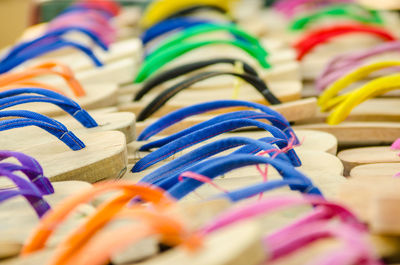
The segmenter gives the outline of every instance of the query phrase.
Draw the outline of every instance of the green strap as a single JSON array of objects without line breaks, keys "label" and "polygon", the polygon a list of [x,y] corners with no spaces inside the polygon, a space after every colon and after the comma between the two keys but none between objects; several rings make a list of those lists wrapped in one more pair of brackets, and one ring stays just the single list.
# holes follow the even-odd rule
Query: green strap
[{"label": "green strap", "polygon": [[[338,5],[331,7],[319,10],[311,15],[303,16],[293,21],[290,26],[290,29],[296,31],[305,29],[308,25],[320,19],[322,19],[328,16],[341,16],[346,17],[352,20],[358,21],[362,23],[378,24],[382,24],[383,22],[378,12],[373,10],[367,10],[355,5]],[[369,16],[368,17],[362,14],[364,12],[368,12]]]},{"label": "green strap", "polygon": [[170,48],[183,42],[184,41],[196,36],[213,32],[218,31],[224,31],[229,32],[244,39],[246,41],[254,46],[254,48],[259,50],[260,53],[267,57],[268,53],[259,42],[257,38],[240,29],[236,26],[232,24],[202,24],[200,25],[191,27],[181,31],[168,38],[159,45],[156,50],[153,51],[148,58],[150,58],[165,50]]},{"label": "green strap", "polygon": [[270,68],[270,64],[266,60],[266,56],[262,53],[261,53],[252,46],[244,42],[236,40],[207,40],[209,41],[187,42],[181,43],[161,52],[145,61],[140,68],[134,82],[136,83],[140,83],[146,80],[152,74],[166,64],[192,50],[203,47],[209,45],[214,45],[218,44],[229,45],[234,46],[244,51],[251,56],[256,59],[261,66],[266,69]]}]

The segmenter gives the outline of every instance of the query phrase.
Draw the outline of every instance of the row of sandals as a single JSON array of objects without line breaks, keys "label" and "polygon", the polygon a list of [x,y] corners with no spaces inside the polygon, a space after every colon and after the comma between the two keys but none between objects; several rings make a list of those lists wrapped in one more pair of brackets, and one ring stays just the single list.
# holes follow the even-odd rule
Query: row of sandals
[{"label": "row of sandals", "polygon": [[[396,26],[400,23],[394,14],[367,10],[349,1],[325,1],[319,4],[304,0],[281,0],[268,9],[261,8],[258,1],[174,0],[154,0],[138,18],[129,17],[126,10],[113,1],[82,0],[72,5],[49,23],[29,29],[21,42],[3,52],[0,62],[0,153],[0,264],[216,264],[392,264],[398,261],[400,228],[397,221],[398,179],[392,177],[400,171],[397,148],[400,128],[398,106],[398,48]],[[336,157],[337,147],[388,144],[386,146],[342,150]],[[140,38],[133,36],[139,26],[144,30]]]}]

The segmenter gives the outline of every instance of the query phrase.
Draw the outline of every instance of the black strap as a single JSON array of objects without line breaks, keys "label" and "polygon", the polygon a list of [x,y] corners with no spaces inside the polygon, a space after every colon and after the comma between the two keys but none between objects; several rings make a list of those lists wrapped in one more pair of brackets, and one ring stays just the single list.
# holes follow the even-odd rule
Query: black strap
[{"label": "black strap", "polygon": [[[207,5],[203,4],[205,5],[196,5],[190,6],[186,8],[179,10],[176,12],[168,16],[165,20],[190,15],[194,13],[199,11],[206,10],[215,11],[221,14],[227,15],[227,10],[224,9],[218,6],[212,5]],[[232,20],[232,22],[236,22],[234,21]]]},{"label": "black strap", "polygon": [[237,62],[243,63],[243,69],[245,73],[250,75],[257,76],[258,75],[255,69],[245,62],[241,60],[237,59],[229,58],[219,58],[215,59],[200,61],[179,66],[162,72],[147,81],[137,93],[132,101],[138,101],[140,100],[155,87],[163,83],[178,77],[202,68],[212,65],[224,63],[233,65]]},{"label": "black strap", "polygon": [[214,77],[224,75],[231,75],[242,79],[253,86],[258,91],[259,91],[268,102],[273,105],[280,104],[280,100],[275,97],[268,88],[264,81],[261,79],[259,77],[247,74],[241,74],[233,72],[220,72],[215,71],[211,72],[204,72],[189,78],[167,89],[162,92],[155,98],[142,110],[138,116],[137,121],[143,121],[152,115],[164,105],[173,97],[181,91],[189,87],[198,82]]}]

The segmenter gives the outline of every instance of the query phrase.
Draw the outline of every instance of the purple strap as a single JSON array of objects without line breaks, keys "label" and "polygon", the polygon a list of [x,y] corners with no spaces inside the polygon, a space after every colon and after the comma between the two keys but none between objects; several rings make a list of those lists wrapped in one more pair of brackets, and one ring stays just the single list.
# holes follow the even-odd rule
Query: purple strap
[{"label": "purple strap", "polygon": [[46,195],[54,193],[54,189],[50,182],[44,175],[43,170],[41,166],[38,161],[31,157],[19,152],[11,151],[0,150],[0,161],[10,158],[14,158],[21,164],[19,165],[4,162],[0,163],[0,168],[8,170],[12,172],[16,171],[20,171],[24,173],[35,186],[40,190],[42,194]]},{"label": "purple strap", "polygon": [[[360,66],[368,58],[388,52],[400,52],[400,41],[384,43],[367,50],[355,53],[347,54],[343,54],[336,57],[331,60],[325,68],[320,76],[316,81],[316,90],[321,92],[327,88],[331,84],[339,78]],[[398,71],[399,67],[392,68]]]},{"label": "purple strap", "polygon": [[30,203],[36,212],[39,217],[43,216],[50,208],[50,205],[44,200],[40,191],[34,184],[27,180],[10,172],[10,171],[0,168],[0,177],[5,177],[12,181],[18,187],[19,191],[16,191],[14,188],[1,190],[0,193],[0,202],[13,197],[20,195],[24,196],[29,203]]}]

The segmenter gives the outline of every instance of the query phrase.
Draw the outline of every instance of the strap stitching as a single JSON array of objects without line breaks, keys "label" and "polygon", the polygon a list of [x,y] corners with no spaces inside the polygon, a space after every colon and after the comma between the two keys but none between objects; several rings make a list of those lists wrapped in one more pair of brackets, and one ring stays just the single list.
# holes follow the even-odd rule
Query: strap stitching
[{"label": "strap stitching", "polygon": [[[32,121],[32,120],[43,125],[43,127],[47,127],[47,128],[56,130],[65,133],[59,138],[61,139],[66,134],[70,132],[70,131],[63,130],[58,128],[59,127],[52,127],[47,124],[47,123],[37,120],[26,118],[27,120],[23,121],[11,122],[6,125],[18,124],[25,123],[29,120]],[[72,137],[67,137],[79,146],[83,148],[83,146],[79,143]],[[0,125],[0,128],[3,127],[7,126],[5,125]],[[14,128],[9,128],[12,129],[16,129]]]}]

